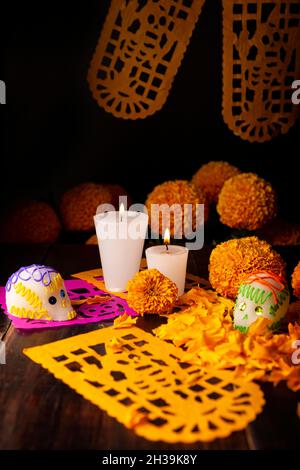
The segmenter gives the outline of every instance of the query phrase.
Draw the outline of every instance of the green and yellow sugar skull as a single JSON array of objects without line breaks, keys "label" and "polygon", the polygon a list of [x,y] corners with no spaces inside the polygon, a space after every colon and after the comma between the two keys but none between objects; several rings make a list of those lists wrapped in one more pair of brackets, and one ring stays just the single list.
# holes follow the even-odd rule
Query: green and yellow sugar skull
[{"label": "green and yellow sugar skull", "polygon": [[234,310],[234,327],[244,333],[247,333],[250,325],[256,321],[259,317],[263,317],[272,321],[267,328],[274,330],[279,326],[282,319],[286,314],[289,304],[290,296],[284,280],[272,272],[260,271],[252,274],[246,277],[240,286]]}]

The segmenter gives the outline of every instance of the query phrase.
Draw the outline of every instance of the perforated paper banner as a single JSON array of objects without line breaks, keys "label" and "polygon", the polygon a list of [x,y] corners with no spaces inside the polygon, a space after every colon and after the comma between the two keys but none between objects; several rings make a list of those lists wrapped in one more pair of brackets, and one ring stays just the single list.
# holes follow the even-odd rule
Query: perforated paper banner
[{"label": "perforated paper banner", "polygon": [[25,318],[19,318],[8,314],[5,302],[5,288],[0,286],[0,304],[3,310],[9,317],[12,321],[14,326],[19,329],[37,329],[44,328],[68,326],[106,321],[111,320],[125,313],[130,316],[134,317],[138,315],[135,311],[130,308],[125,300],[118,297],[100,289],[92,284],[84,281],[76,279],[77,280],[69,280],[65,281],[66,288],[77,315],[74,319],[67,321],[60,322],[56,321],[50,321]]},{"label": "perforated paper banner", "polygon": [[[73,277],[83,280],[95,286],[99,289],[104,292],[110,293],[106,288],[104,283],[103,272],[101,268],[96,269],[73,274]],[[208,281],[203,278],[187,273],[186,277],[185,288],[185,292],[196,286],[209,287],[210,285]],[[123,293],[118,293],[118,297],[127,300],[127,293],[125,292]],[[146,269],[146,260],[142,259],[141,265],[141,269]]]},{"label": "perforated paper banner", "polygon": [[164,105],[199,15],[205,0],[113,0],[89,69],[88,80],[93,96],[100,106],[114,115],[126,119],[144,118],[157,111]]},{"label": "perforated paper banner", "polygon": [[210,441],[216,438],[229,436],[233,431],[242,429],[261,412],[264,402],[263,395],[258,385],[235,378],[233,371],[205,371],[182,361],[183,351],[179,348],[160,340],[136,327],[121,329],[110,327],[48,344],[24,350],[24,354],[51,372],[54,376],[62,381],[137,434],[153,441],[159,440],[172,443],[181,442]]},{"label": "perforated paper banner", "polygon": [[226,123],[234,133],[242,138],[252,142],[263,142],[271,139],[275,136],[288,131],[294,123],[299,113],[300,107],[292,104],[292,82],[300,77],[300,0],[223,0],[223,116]]}]

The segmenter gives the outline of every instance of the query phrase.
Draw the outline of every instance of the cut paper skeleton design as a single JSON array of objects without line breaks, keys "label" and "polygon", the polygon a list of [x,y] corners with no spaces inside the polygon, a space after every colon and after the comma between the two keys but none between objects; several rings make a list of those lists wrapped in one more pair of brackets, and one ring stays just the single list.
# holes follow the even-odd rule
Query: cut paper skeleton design
[{"label": "cut paper skeleton design", "polygon": [[286,314],[289,304],[290,296],[287,288],[283,280],[273,273],[265,272],[258,272],[246,277],[240,287],[234,310],[234,326],[242,332],[246,333],[252,323],[256,321],[258,317],[268,318],[270,321],[269,329],[274,329],[279,326],[281,320]]},{"label": "cut paper skeleton design", "polygon": [[229,435],[234,431],[243,429],[261,412],[264,402],[263,394],[257,384],[236,377],[234,371],[217,371],[205,370],[184,362],[184,351],[145,332],[133,325],[122,329],[119,322],[117,326],[105,328],[45,345],[24,350],[27,356],[47,369],[59,379],[140,436],[155,441],[192,443],[198,441],[208,441]]},{"label": "cut paper skeleton design", "polygon": [[127,119],[145,118],[160,109],[165,102],[178,68],[180,64],[197,20],[205,0],[113,0],[89,70],[88,79],[92,93],[99,105],[116,116]]},{"label": "cut paper skeleton design", "polygon": [[73,309],[63,280],[60,274],[52,268],[42,265],[32,265],[30,266],[21,268],[10,277],[6,285],[6,304],[8,312],[12,315],[20,318],[39,319],[59,321],[64,321],[73,319],[77,314]]},{"label": "cut paper skeleton design", "polygon": [[[252,142],[263,142],[289,130],[298,116],[300,108],[292,104],[292,82],[300,77],[300,0],[223,0],[223,32],[224,42],[223,65],[223,117],[228,126],[237,136]],[[117,117],[128,119],[144,118],[161,109],[165,102],[185,52],[205,0],[113,0],[89,69],[88,80],[93,96],[100,106]]]},{"label": "cut paper skeleton design", "polygon": [[230,129],[237,135],[252,142],[263,142],[271,139],[278,134],[285,133],[292,127],[299,113],[299,107],[292,105],[292,82],[300,76],[300,0],[294,0],[223,0],[223,31],[224,41],[223,64],[223,116]]}]

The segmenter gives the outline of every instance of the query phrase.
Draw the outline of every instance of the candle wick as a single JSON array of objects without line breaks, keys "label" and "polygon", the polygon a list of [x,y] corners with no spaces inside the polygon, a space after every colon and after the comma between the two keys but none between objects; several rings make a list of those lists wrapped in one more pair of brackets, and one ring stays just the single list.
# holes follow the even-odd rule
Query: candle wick
[{"label": "candle wick", "polygon": [[166,245],[166,251],[170,250],[169,249],[169,247],[167,243]]}]

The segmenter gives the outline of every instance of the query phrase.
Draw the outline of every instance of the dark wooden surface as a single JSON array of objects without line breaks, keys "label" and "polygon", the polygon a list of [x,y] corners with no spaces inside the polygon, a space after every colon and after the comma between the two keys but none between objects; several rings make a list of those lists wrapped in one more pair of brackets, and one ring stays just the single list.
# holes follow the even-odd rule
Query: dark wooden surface
[{"label": "dark wooden surface", "polygon": [[[19,332],[10,325],[5,316],[0,315],[0,338],[6,342],[7,365],[0,365],[0,449],[110,449],[147,450],[188,449],[225,449],[229,450],[242,449],[293,449],[299,447],[300,433],[300,421],[296,414],[297,403],[300,399],[300,395],[288,391],[284,384],[275,388],[270,385],[263,386],[267,403],[262,414],[245,431],[233,433],[229,438],[217,440],[210,444],[199,443],[187,446],[173,445],[162,443],[151,443],[135,435],[99,409],[84,399],[22,354],[23,348],[42,344],[99,328],[99,323],[83,326],[64,327],[33,332]],[[5,283],[8,276],[22,265],[40,262],[54,266],[62,272],[65,277],[82,270],[99,267],[98,247],[81,245],[55,245],[51,246],[18,247],[8,246],[0,246],[1,265],[0,276],[1,286]],[[206,277],[210,248],[205,248],[198,253],[191,252],[189,258],[189,271]],[[300,249],[280,250],[289,263],[289,272],[300,259]],[[139,320],[141,326],[149,330],[153,325],[145,320]]]}]

